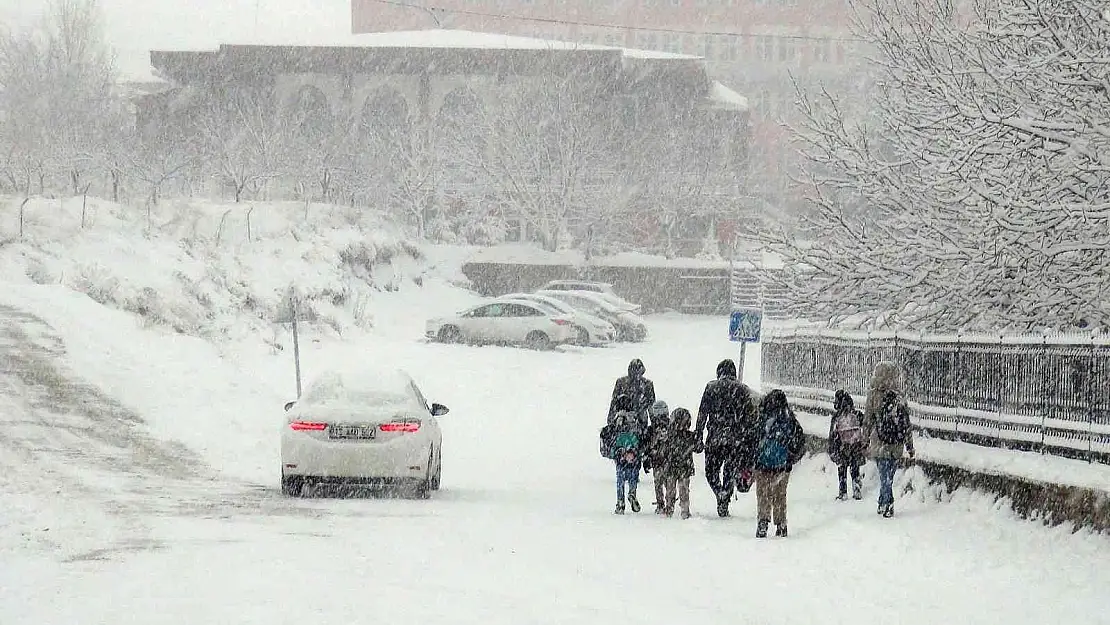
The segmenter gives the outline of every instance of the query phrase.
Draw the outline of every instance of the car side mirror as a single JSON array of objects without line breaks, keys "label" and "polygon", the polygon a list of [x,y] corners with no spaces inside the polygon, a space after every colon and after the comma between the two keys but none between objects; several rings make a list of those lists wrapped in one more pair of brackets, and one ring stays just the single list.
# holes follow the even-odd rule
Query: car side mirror
[{"label": "car side mirror", "polygon": [[434,416],[441,416],[446,414],[449,412],[449,408],[442,404],[436,403],[431,404],[431,414]]},{"label": "car side mirror", "polygon": [[294,406],[296,402],[294,401],[289,401],[291,402],[287,402],[284,406],[284,409],[287,413]]}]

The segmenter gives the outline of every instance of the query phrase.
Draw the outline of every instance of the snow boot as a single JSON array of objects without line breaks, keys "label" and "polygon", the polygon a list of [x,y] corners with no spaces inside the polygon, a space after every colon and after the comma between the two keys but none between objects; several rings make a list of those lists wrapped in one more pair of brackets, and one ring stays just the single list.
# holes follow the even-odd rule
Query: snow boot
[{"label": "snow boot", "polygon": [[840,501],[844,501],[848,499],[846,491],[842,491],[837,495],[836,500]]},{"label": "snow boot", "polygon": [[681,520],[686,520],[690,518],[691,518],[691,513],[688,511],[682,511],[680,515]]},{"label": "snow boot", "polygon": [[769,525],[769,520],[759,520],[757,526],[756,538],[766,538]]},{"label": "snow boot", "polygon": [[888,504],[885,508],[882,515],[885,518],[892,518],[894,515],[894,508],[893,504]]},{"label": "snow boot", "polygon": [[788,533],[786,523],[776,524],[776,528],[775,537],[787,537]]},{"label": "snow boot", "polygon": [[657,501],[653,502],[654,508],[654,513],[658,515],[666,515],[666,508],[662,502]]},{"label": "snow boot", "polygon": [[853,500],[862,500],[862,484],[860,480],[853,480]]},{"label": "snow boot", "polygon": [[632,512],[637,513],[641,512],[641,507],[634,492],[630,492],[628,496],[628,501],[631,508]]},{"label": "snow boot", "polygon": [[625,501],[622,499],[618,499],[616,506],[614,510],[614,514],[621,515],[625,514]]}]

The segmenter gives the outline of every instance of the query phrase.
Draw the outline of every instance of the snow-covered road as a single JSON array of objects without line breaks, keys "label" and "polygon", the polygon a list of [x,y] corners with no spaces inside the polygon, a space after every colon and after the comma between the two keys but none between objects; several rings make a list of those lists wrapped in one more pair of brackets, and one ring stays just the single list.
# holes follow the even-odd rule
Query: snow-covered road
[{"label": "snow-covered road", "polygon": [[[717,519],[700,468],[693,484],[693,520],[612,515],[611,467],[596,454],[596,439],[613,382],[633,356],[643,358],[662,400],[693,408],[718,359],[736,354],[726,339],[724,319],[652,318],[652,338],[644,345],[553,353],[427,344],[418,339],[425,314],[380,314],[377,336],[353,342],[306,342],[304,358],[310,376],[326,362],[393,358],[418,374],[431,399],[446,403],[443,489],[430,502],[362,498],[286,500],[277,491],[277,423],[293,382],[289,355],[241,350],[220,361],[204,343],[139,330],[125,317],[58,292],[26,289],[0,298],[48,320],[67,347],[58,367],[95,385],[147,422],[140,428],[154,440],[180,439],[193,449],[180,458],[189,475],[105,470],[101,441],[87,454],[77,440],[53,437],[62,450],[53,455],[31,452],[16,464],[5,446],[0,553],[0,624],[314,623],[571,623],[845,624],[871,620],[911,624],[1107,623],[1110,618],[1110,545],[1105,539],[1021,521],[983,497],[961,492],[941,503],[916,475],[894,521],[874,515],[874,478],[869,474],[865,502],[834,502],[834,476],[821,456],[797,468],[790,487],[791,538],[755,540],[754,493],[735,503],[733,518]],[[64,490],[34,480],[36,466],[55,466],[65,449],[74,456],[67,470],[83,487]],[[27,391],[16,386],[7,388],[3,432],[17,431],[15,422],[41,416],[31,402],[7,401]],[[130,501],[124,524],[112,501]],[[641,485],[641,501],[650,502],[650,476]]]}]

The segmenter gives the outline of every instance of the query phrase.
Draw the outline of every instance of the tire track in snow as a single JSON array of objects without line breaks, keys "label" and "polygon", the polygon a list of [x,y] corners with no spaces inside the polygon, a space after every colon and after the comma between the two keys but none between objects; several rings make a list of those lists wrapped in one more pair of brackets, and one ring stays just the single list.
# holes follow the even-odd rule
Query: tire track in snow
[{"label": "tire track in snow", "polygon": [[[224,482],[189,449],[176,442],[158,440],[146,432],[143,418],[93,385],[82,382],[64,365],[65,344],[44,320],[22,311],[0,304],[0,488],[6,498],[9,520],[21,509],[26,519],[15,518],[20,538],[15,547],[46,548],[67,561],[105,560],[125,553],[158,548],[162,543],[154,537],[149,521],[151,516],[227,517],[233,515],[275,514],[314,515],[314,510],[296,507],[266,492]],[[0,515],[0,529],[6,523]]]}]

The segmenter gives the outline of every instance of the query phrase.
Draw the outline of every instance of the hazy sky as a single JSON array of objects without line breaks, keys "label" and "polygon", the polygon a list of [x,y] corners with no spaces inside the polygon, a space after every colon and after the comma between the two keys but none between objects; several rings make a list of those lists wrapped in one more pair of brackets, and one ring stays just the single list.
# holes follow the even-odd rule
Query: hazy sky
[{"label": "hazy sky", "polygon": [[[250,39],[257,36],[265,39],[304,38],[317,40],[350,34],[350,0],[99,0],[109,40],[113,46],[126,51],[212,47],[221,41]],[[0,0],[0,22],[18,27],[31,23],[47,9],[48,0]]]}]

